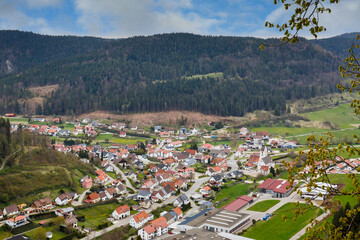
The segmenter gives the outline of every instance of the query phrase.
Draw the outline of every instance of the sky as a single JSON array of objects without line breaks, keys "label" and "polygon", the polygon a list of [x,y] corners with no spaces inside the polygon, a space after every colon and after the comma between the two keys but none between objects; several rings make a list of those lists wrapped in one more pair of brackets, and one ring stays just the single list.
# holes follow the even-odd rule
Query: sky
[{"label": "sky", "polygon": [[[184,32],[205,35],[212,35],[270,37],[282,36],[276,31],[264,28],[265,21],[270,21],[276,23],[282,23],[289,18],[289,12],[285,11],[282,5],[275,6],[273,0],[0,0],[0,30],[10,29],[14,30],[31,31],[36,33],[52,35],[65,35],[92,36],[108,38],[120,38],[143,35],[149,35],[165,33]],[[320,20],[327,29],[325,33],[320,34],[319,38],[329,37],[348,32],[360,32],[360,0],[341,0],[339,4],[331,6],[332,13],[323,15]],[[303,31],[303,36],[311,39],[310,33]]]}]

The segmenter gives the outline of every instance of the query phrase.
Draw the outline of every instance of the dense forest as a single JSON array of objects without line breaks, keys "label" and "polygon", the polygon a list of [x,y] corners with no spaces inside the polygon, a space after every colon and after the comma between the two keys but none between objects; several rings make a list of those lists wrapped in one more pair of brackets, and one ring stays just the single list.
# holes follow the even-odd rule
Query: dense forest
[{"label": "dense forest", "polygon": [[9,56],[17,56],[12,62],[14,71],[0,77],[0,114],[5,112],[28,113],[24,103],[36,96],[27,88],[57,84],[59,88],[44,99],[43,103],[36,108],[36,114],[46,114],[73,115],[99,110],[105,110],[117,113],[150,112],[173,110],[183,110],[198,111],[209,114],[241,116],[245,113],[260,109],[271,110],[277,115],[286,111],[286,101],[330,93],[336,91],[336,84],[341,80],[337,70],[341,59],[335,54],[323,49],[319,45],[303,39],[297,45],[287,45],[280,48],[271,47],[261,51],[259,47],[262,43],[273,45],[279,43],[278,39],[263,39],[247,37],[215,37],[181,33],[113,40],[104,40],[96,38],[54,37],[21,32],[1,31],[2,38],[7,40],[7,44],[0,52],[1,69],[5,68]]}]

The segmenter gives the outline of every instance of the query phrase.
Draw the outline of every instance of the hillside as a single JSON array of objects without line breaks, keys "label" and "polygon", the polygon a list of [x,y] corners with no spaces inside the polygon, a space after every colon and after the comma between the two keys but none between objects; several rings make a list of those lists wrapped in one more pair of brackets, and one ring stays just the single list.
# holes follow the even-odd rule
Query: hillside
[{"label": "hillside", "polygon": [[[277,39],[262,39],[246,37],[214,37],[180,33],[178,34],[167,34],[106,41],[93,38],[82,38],[76,42],[77,37],[68,37],[77,43],[66,42],[69,46],[65,48],[63,56],[53,57],[51,48],[47,48],[46,52],[52,59],[51,61],[33,56],[34,64],[22,72],[8,75],[0,79],[0,113],[10,112],[25,113],[74,115],[100,110],[121,113],[154,112],[176,110],[196,111],[206,114],[241,116],[255,110],[273,110],[277,115],[286,111],[286,100],[307,98],[336,91],[336,85],[340,80],[337,69],[341,59],[309,41],[303,40],[295,45],[288,45],[281,48],[268,48],[262,51],[258,48],[262,43],[271,44],[279,43]],[[57,85],[56,89],[40,99],[30,88]],[[73,49],[84,40],[88,41],[83,50],[69,54],[65,49]],[[20,47],[14,52],[23,52]],[[53,45],[59,44],[55,40]],[[61,50],[61,44],[57,46]]]},{"label": "hillside", "polygon": [[358,33],[346,33],[341,35],[330,38],[324,39],[311,40],[311,43],[312,42],[319,45],[326,50],[327,50],[342,58],[343,61],[346,57],[349,57],[349,53],[348,50],[353,42],[354,42],[357,34],[360,34]]}]

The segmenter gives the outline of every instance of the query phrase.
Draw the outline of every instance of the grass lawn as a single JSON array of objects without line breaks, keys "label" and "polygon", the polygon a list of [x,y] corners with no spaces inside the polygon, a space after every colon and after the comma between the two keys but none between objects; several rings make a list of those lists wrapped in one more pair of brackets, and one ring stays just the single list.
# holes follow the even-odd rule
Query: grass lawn
[{"label": "grass lawn", "polygon": [[[53,240],[57,240],[63,238],[67,236],[67,234],[58,230],[54,230],[55,226],[47,226],[49,227],[45,227],[47,233],[48,232],[52,232],[53,234],[52,240],[53,238]],[[31,238],[32,239],[36,239],[34,238],[34,234],[36,230],[36,229],[33,230],[25,233],[25,235]]]},{"label": "grass lawn", "polygon": [[346,128],[353,127],[349,124],[358,124],[360,119],[360,117],[355,115],[354,110],[350,105],[351,104],[340,104],[340,105],[336,107],[331,109],[327,109],[319,111],[301,114],[303,116],[313,121],[323,121],[321,122],[327,121],[331,122],[335,124],[340,128]]},{"label": "grass lawn", "polygon": [[[320,215],[323,211],[319,208],[315,208],[307,210],[305,214],[297,216],[296,221],[292,219],[295,215],[292,211],[296,206],[291,203],[287,203],[280,208],[274,213],[277,214],[266,221],[259,220],[256,225],[249,228],[243,236],[259,240],[263,239],[282,240],[288,239],[299,231],[303,228],[309,223],[311,218],[314,218]],[[283,214],[284,215],[290,218],[285,223],[282,219]]]},{"label": "grass lawn", "polygon": [[269,209],[274,206],[281,201],[279,200],[267,200],[259,202],[252,206],[253,207],[248,208],[248,210],[261,212],[265,212]]},{"label": "grass lawn", "polygon": [[269,132],[269,134],[277,136],[279,136],[279,135],[284,137],[287,136],[293,136],[305,134],[309,134],[309,135],[315,132],[324,131],[326,131],[326,129],[322,129],[305,127],[301,128],[291,127],[277,127],[273,126],[275,127],[265,127],[251,128],[250,130],[253,132],[261,131],[265,131]]},{"label": "grass lawn", "polygon": [[116,173],[114,172],[106,172],[111,178],[116,179],[117,177],[116,178]]},{"label": "grass lawn", "polygon": [[120,137],[113,136],[113,134],[99,134],[96,139],[95,141],[100,142],[106,142],[106,139],[110,140],[109,141],[109,143],[129,144],[137,144],[137,142],[142,141],[140,142],[145,142],[146,140],[150,141],[152,139],[147,138],[133,137],[120,138]]},{"label": "grass lawn", "polygon": [[[355,190],[355,187],[354,187],[351,179],[346,176],[348,175],[344,174],[331,174],[333,175],[329,175],[329,180],[330,180],[332,184],[346,184],[346,186],[341,190],[349,190],[347,191]],[[352,207],[353,206],[357,203],[357,199],[355,195],[355,197],[347,196],[336,196],[335,195],[334,200],[339,200],[342,205],[345,205],[348,201]],[[360,179],[360,177],[357,178]]]},{"label": "grass lawn", "polygon": [[112,203],[108,203],[110,204],[100,205],[96,206],[78,210],[75,211],[76,214],[81,216],[85,216],[85,222],[79,222],[78,225],[80,226],[95,228],[100,224],[106,222],[106,220],[111,214],[119,205],[120,204]]},{"label": "grass lawn", "polygon": [[9,232],[4,231],[0,231],[0,239],[6,239],[11,237],[12,236],[14,235]]},{"label": "grass lawn", "polygon": [[217,78],[221,78],[223,77],[223,73],[221,72],[214,72],[216,73],[212,73],[201,75],[193,75],[189,77],[186,77],[184,78],[188,79],[201,78],[199,79],[206,77]]},{"label": "grass lawn", "polygon": [[235,200],[238,197],[242,195],[246,195],[248,191],[248,189],[250,185],[248,184],[241,183],[225,188],[224,188],[219,192],[218,192],[216,197],[214,201],[215,202],[219,201],[221,203],[216,207],[219,208],[220,208]]}]

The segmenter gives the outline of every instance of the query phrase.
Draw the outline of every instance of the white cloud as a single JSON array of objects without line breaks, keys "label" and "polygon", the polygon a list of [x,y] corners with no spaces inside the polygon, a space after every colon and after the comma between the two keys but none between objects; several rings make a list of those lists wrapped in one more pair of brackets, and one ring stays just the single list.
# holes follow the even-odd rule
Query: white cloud
[{"label": "white cloud", "polygon": [[26,4],[27,3],[29,7],[34,8],[52,7],[59,6],[61,4],[62,0],[26,0]]},{"label": "white cloud", "polygon": [[29,28],[29,29],[33,28],[42,27],[46,26],[46,20],[42,18],[33,18],[28,16],[22,12],[16,9],[14,2],[10,2],[5,0],[0,0],[0,6],[1,4],[0,13],[0,18],[1,28],[4,29],[19,29],[23,30]]},{"label": "white cloud", "polygon": [[[320,25],[324,26],[327,30],[324,32],[318,34],[318,38],[332,37],[333,36],[342,34],[346,32],[359,32],[360,30],[358,24],[356,24],[360,22],[360,0],[343,0],[338,4],[329,4],[325,6],[328,7],[332,10],[331,14],[326,13],[320,14]],[[286,11],[283,7],[284,6],[280,6],[272,12],[267,16],[266,20],[276,24],[277,23],[281,24],[288,21],[293,11],[290,9]],[[266,29],[264,28],[253,32],[252,35],[260,37],[276,37],[283,35],[275,30]],[[310,39],[314,38],[307,29],[300,31],[299,35]]]},{"label": "white cloud", "polygon": [[97,0],[76,0],[75,5],[79,15],[78,22],[88,33],[92,35],[112,37],[124,37],[138,35],[148,35],[157,33],[172,32],[180,32],[207,33],[209,28],[217,24],[219,20],[201,17],[191,10],[192,5],[190,0],[139,0],[135,1],[131,0],[121,0],[117,1],[105,0],[101,1]]}]

